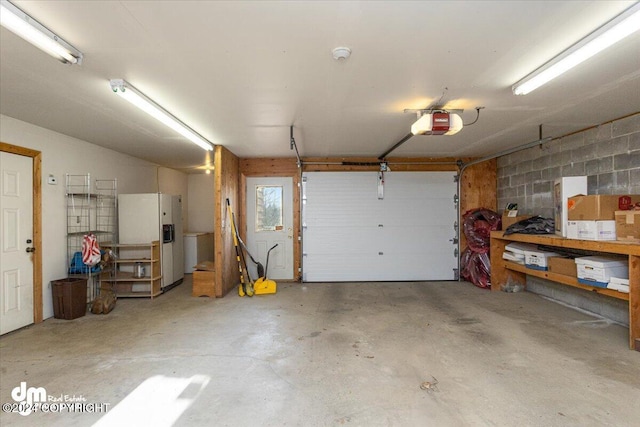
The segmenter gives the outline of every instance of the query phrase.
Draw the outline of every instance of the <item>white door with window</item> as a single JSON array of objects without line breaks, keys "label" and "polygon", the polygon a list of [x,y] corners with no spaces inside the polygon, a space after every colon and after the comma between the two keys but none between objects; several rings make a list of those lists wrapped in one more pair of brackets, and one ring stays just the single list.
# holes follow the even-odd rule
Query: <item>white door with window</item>
[{"label": "white door with window", "polygon": [[33,295],[33,263],[32,259],[33,243],[33,186],[32,173],[33,163],[32,158],[4,152],[0,152],[0,211],[2,231],[0,241],[0,334],[6,333],[30,324],[34,322]]},{"label": "white door with window", "polygon": [[[266,178],[247,178],[246,183],[247,204],[246,209],[246,244],[249,251],[256,261],[267,267],[267,253],[275,244],[279,245],[270,252],[267,274],[268,278],[290,280],[294,278],[293,247],[294,226],[293,221],[293,179],[289,177],[270,177]],[[247,256],[247,263],[251,276],[254,280],[258,278],[256,267]]]}]

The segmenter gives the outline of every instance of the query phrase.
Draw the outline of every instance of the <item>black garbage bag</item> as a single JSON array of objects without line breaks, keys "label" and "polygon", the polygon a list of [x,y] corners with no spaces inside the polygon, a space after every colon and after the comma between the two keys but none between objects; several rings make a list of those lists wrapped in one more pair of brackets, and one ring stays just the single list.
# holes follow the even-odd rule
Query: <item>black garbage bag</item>
[{"label": "black garbage bag", "polygon": [[522,234],[555,234],[555,224],[553,219],[549,218],[544,218],[540,216],[536,216],[531,218],[517,222],[508,227],[504,232],[504,236],[517,233]]}]

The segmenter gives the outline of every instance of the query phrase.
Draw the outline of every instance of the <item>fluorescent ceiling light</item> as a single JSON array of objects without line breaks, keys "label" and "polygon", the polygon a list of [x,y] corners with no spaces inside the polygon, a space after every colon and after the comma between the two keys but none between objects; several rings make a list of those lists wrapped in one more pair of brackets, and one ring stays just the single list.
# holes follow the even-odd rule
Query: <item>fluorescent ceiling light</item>
[{"label": "fluorescent ceiling light", "polygon": [[545,64],[514,85],[512,89],[515,95],[526,95],[541,86],[622,39],[640,29],[640,2],[631,7],[587,36]]},{"label": "fluorescent ceiling light", "polygon": [[213,144],[200,135],[181,121],[123,79],[112,79],[110,82],[111,89],[117,94],[145,112],[172,129],[202,148],[209,151],[213,150]]},{"label": "fluorescent ceiling light", "polygon": [[0,25],[1,25],[14,33],[62,62],[72,64],[81,64],[84,55],[79,51],[40,23],[6,0],[0,0]]},{"label": "fluorescent ceiling light", "polygon": [[411,131],[413,135],[452,135],[459,132],[463,126],[463,122],[460,116],[456,114],[439,111],[441,112],[426,113],[421,115],[417,121],[411,126]]}]

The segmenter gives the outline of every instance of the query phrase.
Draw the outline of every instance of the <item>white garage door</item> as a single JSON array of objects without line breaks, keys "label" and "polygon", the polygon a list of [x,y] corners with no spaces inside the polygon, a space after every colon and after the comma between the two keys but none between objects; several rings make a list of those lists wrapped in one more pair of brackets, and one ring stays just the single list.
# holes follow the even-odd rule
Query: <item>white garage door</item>
[{"label": "white garage door", "polygon": [[457,207],[454,200],[457,190],[454,172],[385,172],[383,199],[378,198],[378,172],[307,172],[303,176],[303,282],[451,280],[456,280],[457,259],[454,242]]}]

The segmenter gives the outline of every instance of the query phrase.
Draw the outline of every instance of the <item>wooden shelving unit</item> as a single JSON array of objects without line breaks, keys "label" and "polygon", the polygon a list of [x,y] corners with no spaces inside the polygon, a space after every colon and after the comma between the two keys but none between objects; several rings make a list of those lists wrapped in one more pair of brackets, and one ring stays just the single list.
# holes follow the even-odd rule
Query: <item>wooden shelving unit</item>
[{"label": "wooden shelving unit", "polygon": [[[501,231],[493,231],[491,235],[491,277],[492,291],[500,291],[502,287],[508,280],[515,281],[526,286],[526,275],[543,278],[566,285],[597,293],[629,302],[629,342],[630,348],[640,351],[640,244],[615,241],[592,241],[568,239],[552,235],[536,235],[514,234],[507,236]],[[629,279],[630,293],[626,294],[604,288],[590,286],[579,283],[576,278],[558,274],[552,272],[529,269],[522,265],[502,259],[502,255],[506,246],[511,242],[522,242],[559,248],[574,249],[626,256],[629,263]]]},{"label": "wooden shelving unit", "polygon": [[[161,294],[161,270],[160,245],[159,241],[154,241],[150,243],[130,244],[116,244],[104,245],[104,247],[109,248],[117,255],[114,261],[114,268],[108,277],[101,279],[105,282],[110,283],[113,289],[118,297],[139,297],[152,298]],[[134,276],[134,269],[137,264],[143,264],[145,271],[145,277],[139,278]]]},{"label": "wooden shelving unit", "polygon": [[540,271],[528,268],[523,265],[504,260],[504,268],[514,271],[518,271],[525,274],[546,279],[552,281],[581,289],[598,293],[619,299],[629,301],[629,294],[624,293],[609,289],[585,285],[578,282],[577,278],[548,271]]}]

